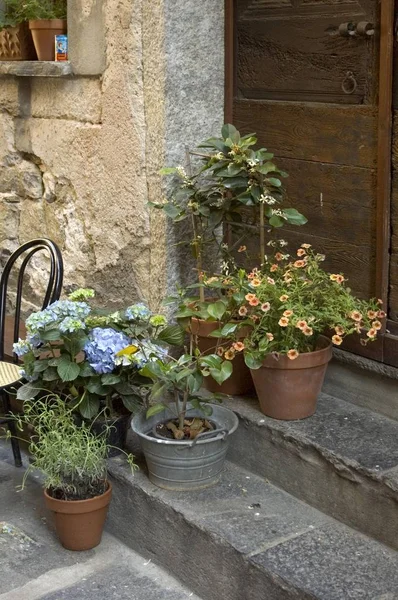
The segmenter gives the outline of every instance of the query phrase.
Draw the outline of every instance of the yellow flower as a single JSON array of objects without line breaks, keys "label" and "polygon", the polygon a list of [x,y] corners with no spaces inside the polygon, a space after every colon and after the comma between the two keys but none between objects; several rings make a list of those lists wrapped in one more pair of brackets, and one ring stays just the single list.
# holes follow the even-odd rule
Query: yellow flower
[{"label": "yellow flower", "polygon": [[336,274],[331,274],[330,276],[330,280],[335,281],[337,281],[338,275]]},{"label": "yellow flower", "polygon": [[367,336],[370,338],[375,338],[377,335],[377,330],[375,328],[371,328],[367,333]]},{"label": "yellow flower", "polygon": [[297,256],[301,257],[305,255],[306,253],[306,251],[302,248],[301,248],[297,250]]},{"label": "yellow flower", "polygon": [[282,302],[286,302],[288,300],[289,296],[285,294],[281,296],[280,296],[279,300]]},{"label": "yellow flower", "polygon": [[376,320],[372,322],[372,328],[373,328],[377,331],[379,331],[382,327],[382,325],[380,321]]},{"label": "yellow flower", "polygon": [[235,355],[235,353],[233,349],[228,349],[230,350],[226,351],[224,355],[225,359],[230,361],[234,359]]},{"label": "yellow flower", "polygon": [[276,263],[272,265],[270,269],[270,272],[274,272],[278,270],[279,268],[279,267]]},{"label": "yellow flower", "polygon": [[281,317],[278,323],[281,327],[287,327],[289,323],[289,319],[285,317]]},{"label": "yellow flower", "polygon": [[261,285],[261,280],[257,278],[253,278],[250,285],[254,287],[257,287]]},{"label": "yellow flower", "polygon": [[298,351],[294,349],[290,349],[287,353],[287,355],[290,360],[294,360],[299,356],[299,352]]},{"label": "yellow flower", "polygon": [[303,268],[305,265],[306,264],[304,260],[297,260],[293,265],[294,267],[299,268]]},{"label": "yellow flower", "polygon": [[274,335],[271,333],[266,333],[266,338],[267,336],[268,341],[273,341],[274,339]]},{"label": "yellow flower", "polygon": [[306,321],[304,320],[300,320],[296,323],[296,327],[302,330],[305,329],[308,325]]},{"label": "yellow flower", "polygon": [[275,285],[275,280],[273,278],[269,277],[267,277],[267,282],[272,285]]},{"label": "yellow flower", "polygon": [[283,312],[283,316],[288,317],[292,316],[293,315],[293,311],[291,310],[286,310]]},{"label": "yellow flower", "polygon": [[223,356],[224,352],[224,349],[221,347],[219,347],[216,352],[218,356],[221,356],[219,357]]},{"label": "yellow flower", "polygon": [[342,337],[338,335],[334,335],[332,338],[332,340],[333,344],[337,345],[341,345],[343,341]]},{"label": "yellow flower", "polygon": [[344,334],[345,332],[343,328],[339,326],[336,326],[335,329],[336,334],[338,334],[340,336]]},{"label": "yellow flower", "polygon": [[359,311],[352,311],[349,316],[355,321],[359,322],[362,320],[363,316]]},{"label": "yellow flower", "polygon": [[239,315],[242,316],[246,316],[248,311],[247,312],[247,308],[245,306],[241,306],[238,311]]},{"label": "yellow flower", "polygon": [[303,248],[307,249],[311,248],[311,244],[305,243],[304,243],[300,246]]},{"label": "yellow flower", "polygon": [[375,319],[378,315],[378,311],[369,310],[367,313],[368,318],[371,319]]},{"label": "yellow flower", "polygon": [[240,352],[244,350],[245,346],[243,342],[236,342],[233,344],[233,348],[237,351]]},{"label": "yellow flower", "polygon": [[306,327],[302,330],[304,334],[304,335],[308,336],[312,336],[313,334],[313,329],[310,327]]},{"label": "yellow flower", "polygon": [[256,295],[251,293],[247,293],[249,294],[246,294],[245,299],[249,302],[251,300],[256,298]]}]

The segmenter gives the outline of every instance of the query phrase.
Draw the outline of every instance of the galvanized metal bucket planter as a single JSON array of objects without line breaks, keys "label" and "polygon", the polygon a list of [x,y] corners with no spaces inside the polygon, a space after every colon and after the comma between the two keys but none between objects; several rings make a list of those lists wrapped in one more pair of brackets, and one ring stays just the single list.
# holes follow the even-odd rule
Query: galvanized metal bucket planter
[{"label": "galvanized metal bucket planter", "polygon": [[[183,491],[202,489],[213,485],[218,482],[224,463],[228,448],[230,435],[235,431],[238,425],[238,418],[232,411],[224,407],[211,404],[213,411],[211,419],[217,426],[217,430],[202,434],[192,441],[184,441],[160,439],[153,436],[152,431],[155,425],[164,420],[175,418],[175,414],[168,409],[146,420],[145,412],[135,416],[132,421],[132,429],[140,438],[148,469],[150,481],[159,487],[170,490]],[[203,417],[202,411],[190,408],[187,412],[187,417]]]}]

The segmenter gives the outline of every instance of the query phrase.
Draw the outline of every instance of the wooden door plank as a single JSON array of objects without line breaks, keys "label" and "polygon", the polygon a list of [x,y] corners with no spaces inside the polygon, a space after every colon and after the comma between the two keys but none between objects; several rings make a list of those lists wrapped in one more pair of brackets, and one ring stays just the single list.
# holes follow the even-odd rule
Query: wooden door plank
[{"label": "wooden door plank", "polygon": [[274,152],[276,156],[301,160],[373,168],[376,164],[375,146],[377,139],[377,110],[370,106],[345,106],[314,103],[301,103],[241,100],[236,99],[234,103],[234,123],[243,132],[257,132],[260,144],[264,145]]}]

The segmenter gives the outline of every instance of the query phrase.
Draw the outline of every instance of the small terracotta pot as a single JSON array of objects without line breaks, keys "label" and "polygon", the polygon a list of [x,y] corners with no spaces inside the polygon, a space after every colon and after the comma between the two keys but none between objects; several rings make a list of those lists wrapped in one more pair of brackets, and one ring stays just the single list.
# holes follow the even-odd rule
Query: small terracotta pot
[{"label": "small terracotta pot", "polygon": [[[209,392],[213,393],[221,393],[231,395],[243,395],[254,391],[253,382],[249,370],[244,361],[243,353],[238,353],[232,361],[233,371],[230,377],[220,385],[210,376],[204,379],[204,385]],[[221,338],[209,337],[211,333],[221,327],[221,322],[210,322],[192,317],[191,322],[191,330],[193,334],[197,339],[197,345],[200,351],[205,354],[215,353],[217,344],[222,345],[228,344],[228,340]],[[239,336],[242,339],[248,335],[249,328],[243,328]]]},{"label": "small terracotta pot", "polygon": [[79,551],[88,550],[95,547],[100,543],[110,501],[111,501],[112,487],[108,481],[108,489],[104,494],[85,500],[69,501],[54,499],[45,489],[44,494],[47,507],[54,513],[56,530],[62,545],[69,550]]},{"label": "small terracotta pot", "polygon": [[309,417],[315,412],[317,399],[322,387],[327,367],[332,355],[332,344],[330,340],[322,336],[318,340],[317,351],[301,354],[294,360],[289,359],[285,354],[276,359],[271,355],[267,356],[258,370],[251,370],[252,376],[262,412],[269,417],[281,420],[295,420]]},{"label": "small terracotta pot", "polygon": [[40,61],[55,61],[55,36],[65,34],[67,31],[67,20],[53,19],[51,20],[33,20],[29,21],[29,27],[31,31],[39,62]]}]

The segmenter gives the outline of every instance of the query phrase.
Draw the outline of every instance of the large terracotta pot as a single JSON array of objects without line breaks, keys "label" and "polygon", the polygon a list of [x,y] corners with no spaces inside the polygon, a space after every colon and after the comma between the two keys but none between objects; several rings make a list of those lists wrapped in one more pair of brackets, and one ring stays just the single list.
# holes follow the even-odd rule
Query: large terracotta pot
[{"label": "large terracotta pot", "polygon": [[69,550],[81,551],[90,549],[95,547],[100,543],[110,501],[111,501],[112,487],[109,481],[107,490],[104,494],[85,500],[69,501],[54,499],[45,489],[44,494],[47,507],[54,513],[56,530],[62,545]]},{"label": "large terracotta pot", "polygon": [[322,336],[318,341],[318,349],[313,352],[300,354],[295,360],[289,359],[286,355],[282,355],[277,359],[270,355],[266,357],[260,368],[251,372],[262,412],[269,417],[282,420],[292,420],[301,419],[311,416],[315,412],[317,399],[322,387],[327,367],[332,355],[332,345],[330,340]]},{"label": "large terracotta pot", "polygon": [[29,27],[31,31],[34,43],[39,61],[55,61],[55,36],[65,34],[67,31],[67,20],[53,19],[51,20],[33,20],[29,21]]},{"label": "large terracotta pot", "polygon": [[[233,369],[232,375],[222,384],[218,385],[210,376],[205,378],[204,383],[206,389],[212,393],[221,393],[231,395],[243,395],[254,391],[252,378],[249,370],[244,361],[243,353],[238,353],[232,361]],[[221,327],[220,322],[211,322],[192,317],[191,322],[191,330],[197,341],[197,345],[200,351],[205,354],[215,353],[217,344],[225,346],[229,346],[231,341],[220,338],[209,337],[211,333]],[[247,328],[241,330],[240,336],[242,339],[247,336],[248,332]]]},{"label": "large terracotta pot", "polygon": [[31,35],[27,23],[22,23],[15,27],[6,28],[0,31],[0,61],[15,61],[32,60],[36,59],[36,54]]}]

